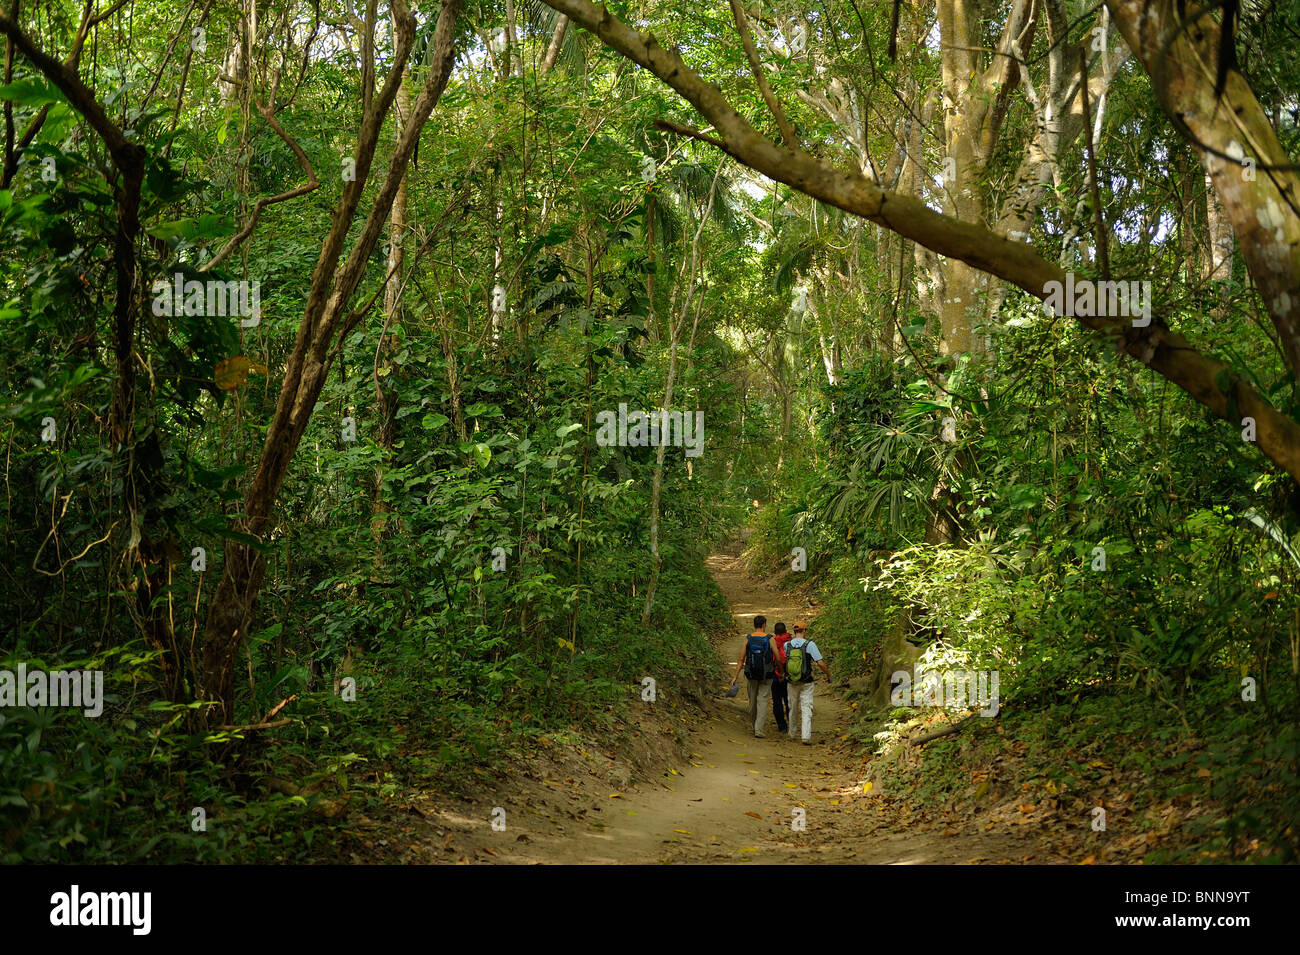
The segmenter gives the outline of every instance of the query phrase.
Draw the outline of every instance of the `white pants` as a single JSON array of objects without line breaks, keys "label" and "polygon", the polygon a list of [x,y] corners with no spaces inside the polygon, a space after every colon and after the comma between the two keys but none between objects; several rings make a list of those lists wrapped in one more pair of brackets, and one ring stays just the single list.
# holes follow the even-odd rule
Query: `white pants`
[{"label": "white pants", "polygon": [[790,708],[788,727],[788,734],[791,739],[795,739],[797,720],[802,717],[801,733],[803,741],[811,741],[812,729],[814,682],[802,684],[788,683],[788,693]]},{"label": "white pants", "polygon": [[772,679],[767,679],[762,681],[748,680],[749,713],[753,727],[753,731],[757,734],[762,734],[764,729],[770,708],[770,702]]}]

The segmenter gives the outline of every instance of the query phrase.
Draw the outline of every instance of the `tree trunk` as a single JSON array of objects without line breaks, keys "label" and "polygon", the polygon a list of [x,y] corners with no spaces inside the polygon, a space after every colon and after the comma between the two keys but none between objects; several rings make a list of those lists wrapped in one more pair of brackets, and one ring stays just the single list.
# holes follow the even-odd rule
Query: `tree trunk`
[{"label": "tree trunk", "polygon": [[[642,628],[649,626],[661,568],[662,557],[659,548],[660,497],[666,448],[665,433],[667,421],[666,415],[671,406],[676,375],[677,355],[681,332],[690,310],[695,291],[699,265],[700,240],[712,208],[718,179],[722,168],[721,163],[714,176],[706,204],[700,215],[700,220],[691,245],[689,271],[687,275],[685,258],[679,277],[682,298],[679,316],[671,324],[669,362],[662,409],[660,440],[656,455],[656,463],[653,473],[650,512],[650,542],[652,565],[642,616]],[[694,320],[698,323],[700,311],[697,307]]]},{"label": "tree trunk", "polygon": [[[1177,126],[1184,126],[1209,173],[1211,184],[1277,333],[1279,343],[1295,380],[1300,382],[1300,214],[1296,210],[1296,197],[1300,195],[1300,178],[1278,140],[1276,132],[1241,73],[1228,69],[1221,99],[1214,95],[1221,31],[1205,6],[1187,12],[1200,14],[1194,22],[1186,22],[1180,0],[1107,0],[1107,5],[1130,48],[1153,79],[1155,94]],[[1211,221],[1212,270],[1217,276],[1229,261],[1230,235]],[[1278,461],[1260,436],[1259,445]],[[1240,413],[1258,417],[1237,402]],[[1294,478],[1298,471],[1286,465]]]},{"label": "tree trunk", "polygon": [[[267,531],[275,501],[325,382],[334,341],[344,340],[363,315],[347,309],[392,207],[419,134],[447,84],[454,56],[454,28],[462,0],[443,0],[434,35],[433,64],[403,130],[374,203],[344,263],[339,264],[365,188],[384,118],[391,109],[414,38],[415,23],[402,0],[394,0],[399,25],[396,51],[385,85],[362,116],[356,159],[356,178],[346,184],[314,271],[293,351],[288,356],[283,384],[252,482],[245,494],[244,515],[233,529],[259,539]],[[201,680],[197,697],[215,704],[215,712],[203,713],[204,719],[235,723],[235,661],[247,633],[265,571],[265,561],[258,549],[239,539],[227,541],[223,573],[209,610],[204,632]]]},{"label": "tree trunk", "polygon": [[543,75],[550,72],[553,68],[563,47],[565,37],[569,23],[569,18],[562,14],[557,17],[555,28],[540,71]]},{"label": "tree trunk", "polygon": [[[543,0],[655,75],[705,116],[714,129],[709,134],[660,118],[656,127],[709,142],[756,171],[833,206],[889,228],[941,255],[958,259],[1016,285],[1043,301],[1050,295],[1050,283],[1066,283],[1065,271],[1039,254],[1030,244],[1009,240],[978,223],[964,222],[933,211],[919,200],[883,190],[856,171],[829,164],[800,149],[783,148],[759,134],[726,99],[719,88],[705,81],[673,51],[635,32],[606,9],[584,0]],[[1076,322],[1113,340],[1118,348],[1175,384],[1216,415],[1238,426],[1242,415],[1254,418],[1259,449],[1300,483],[1300,425],[1278,411],[1246,381],[1217,359],[1200,353],[1185,337],[1169,329],[1161,308],[1156,307],[1149,325],[1135,326],[1126,317],[1076,316]],[[1293,307],[1300,310],[1300,287],[1282,298],[1287,284],[1300,284],[1300,234],[1288,244],[1288,230],[1300,232],[1300,220],[1286,210],[1275,185],[1259,186],[1266,180],[1293,181],[1295,177],[1274,170],[1225,203],[1246,260],[1270,308],[1288,350],[1300,350],[1300,339],[1293,326]],[[1240,76],[1234,73],[1228,79],[1229,93],[1245,109],[1253,99]],[[1288,163],[1270,128],[1259,133],[1268,137],[1267,161],[1281,169]],[[1282,236],[1271,237],[1258,221],[1245,220],[1258,209]],[[1142,14],[1143,0],[1131,0],[1129,18],[1135,25]],[[1206,80],[1188,79],[1188,86],[1213,86],[1213,75]],[[1107,0],[1113,16],[1123,30],[1125,21],[1115,14],[1118,0]],[[1292,251],[1273,260],[1271,255],[1284,247]],[[1154,49],[1161,49],[1165,36],[1155,37]],[[1134,26],[1130,47],[1140,43]],[[1188,41],[1170,38],[1172,49]],[[1207,106],[1197,116],[1208,116],[1214,111]],[[1215,175],[1221,197],[1226,188]]]},{"label": "tree trunk", "polygon": [[[373,373],[373,381],[376,392],[377,442],[381,459],[375,470],[372,503],[372,536],[376,544],[375,560],[377,569],[383,564],[380,542],[387,532],[390,508],[383,498],[384,476],[391,462],[396,435],[396,415],[398,408],[396,383],[400,371],[393,359],[394,351],[392,329],[401,324],[401,305],[408,204],[408,177],[403,175],[394,198],[389,224],[389,249],[384,297],[384,321]],[[400,141],[402,130],[411,110],[410,89],[404,80],[399,87],[395,102],[395,138]]]}]

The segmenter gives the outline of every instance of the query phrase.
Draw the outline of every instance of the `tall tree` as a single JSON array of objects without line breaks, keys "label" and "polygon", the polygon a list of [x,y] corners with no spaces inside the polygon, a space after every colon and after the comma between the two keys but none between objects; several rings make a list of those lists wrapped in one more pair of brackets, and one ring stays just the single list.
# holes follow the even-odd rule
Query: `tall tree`
[{"label": "tall tree", "polygon": [[[837,207],[880,224],[937,252],[1010,282],[1039,299],[1047,300],[1053,283],[1066,284],[1065,271],[1024,243],[999,235],[984,226],[935,212],[918,200],[880,189],[858,171],[841,168],[811,156],[805,149],[783,147],[762,136],[729,102],[723,93],[650,35],[640,35],[607,10],[584,0],[544,0],[623,55],[651,71],[699,111],[716,132],[710,133],[669,120],[659,120],[659,126],[712,144],[757,171]],[[1114,340],[1120,349],[1177,385],[1218,416],[1239,427],[1241,416],[1253,418],[1259,449],[1300,482],[1300,425],[1274,408],[1265,397],[1222,362],[1200,352],[1188,339],[1170,329],[1161,309],[1156,309],[1149,325],[1136,327],[1126,318],[1111,316],[1077,316],[1079,323]],[[1287,344],[1289,360],[1295,368],[1293,304],[1300,300],[1286,290],[1296,282],[1295,253],[1277,256],[1290,230],[1300,228],[1300,221],[1280,190],[1286,166],[1271,129],[1258,128],[1250,115],[1251,147],[1265,153],[1266,185],[1245,189],[1228,181],[1226,162],[1217,163],[1216,185],[1228,188],[1240,201],[1225,201],[1229,214],[1243,220],[1237,236],[1253,269],[1268,281],[1257,280]],[[1214,63],[1217,31],[1182,32],[1177,16],[1151,17],[1149,30],[1165,31],[1139,38],[1135,33],[1142,4],[1135,0],[1130,4],[1110,3],[1111,13],[1132,47],[1137,42],[1149,73],[1153,72],[1161,37],[1179,36],[1169,47],[1175,60],[1180,50]],[[1243,78],[1232,72],[1228,92],[1245,110],[1253,99]],[[1196,98],[1213,90],[1213,75],[1189,90]],[[1244,220],[1259,211],[1271,226],[1265,230],[1257,215],[1252,226]],[[1159,95],[1178,99],[1166,88]],[[1227,129],[1216,127],[1220,140]]]},{"label": "tall tree", "polygon": [[[344,340],[366,311],[351,309],[351,302],[368,260],[387,221],[421,130],[446,88],[455,56],[453,41],[461,0],[442,0],[433,39],[432,61],[424,84],[413,105],[352,249],[344,259],[344,244],[358,217],[383,124],[392,108],[415,37],[415,21],[403,0],[393,0],[397,33],[396,51],[381,89],[362,112],[355,156],[355,175],[345,186],[316,265],[292,352],[287,358],[282,387],[253,479],[244,497],[243,514],[231,530],[257,539],[266,529],[278,494],[323,387],[333,359],[335,342]],[[200,699],[216,702],[218,715],[228,723],[234,721],[236,660],[249,626],[265,572],[265,558],[260,549],[235,537],[227,541],[222,575],[209,608],[204,634]],[[367,71],[374,68],[374,44],[367,44]]]}]

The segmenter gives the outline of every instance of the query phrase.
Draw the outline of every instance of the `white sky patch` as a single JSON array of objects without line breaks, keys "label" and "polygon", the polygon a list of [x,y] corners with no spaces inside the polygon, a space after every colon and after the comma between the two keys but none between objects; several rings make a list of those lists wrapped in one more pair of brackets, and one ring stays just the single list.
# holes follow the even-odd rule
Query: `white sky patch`
[{"label": "white sky patch", "polygon": [[770,197],[774,182],[762,174],[756,174],[752,177],[745,177],[739,184],[739,188],[753,199],[762,200]]},{"label": "white sky patch", "polygon": [[941,42],[941,34],[940,27],[937,17],[923,41],[924,47],[932,52],[939,53]]}]

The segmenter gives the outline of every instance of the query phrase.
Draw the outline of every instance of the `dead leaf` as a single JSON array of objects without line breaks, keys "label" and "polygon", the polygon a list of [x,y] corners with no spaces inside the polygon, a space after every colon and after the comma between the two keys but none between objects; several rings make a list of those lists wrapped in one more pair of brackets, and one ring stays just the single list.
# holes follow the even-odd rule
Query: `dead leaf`
[{"label": "dead leaf", "polygon": [[262,374],[267,374],[267,367],[244,356],[234,356],[218,362],[215,371],[214,378],[218,387],[223,390],[231,390],[248,382],[248,376],[250,372]]},{"label": "dead leaf", "polygon": [[758,813],[750,811],[746,811],[745,815],[758,819],[764,818]]}]

